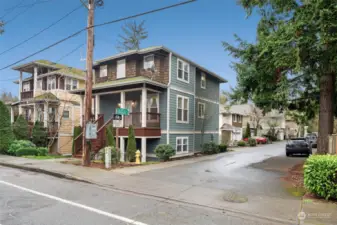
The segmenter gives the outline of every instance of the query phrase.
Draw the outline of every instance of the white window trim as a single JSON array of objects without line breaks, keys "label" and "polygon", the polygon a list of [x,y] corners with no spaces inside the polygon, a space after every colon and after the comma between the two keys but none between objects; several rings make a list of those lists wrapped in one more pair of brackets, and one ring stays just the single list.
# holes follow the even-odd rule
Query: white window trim
[{"label": "white window trim", "polygon": [[232,118],[233,122],[237,122],[237,118],[236,114],[232,114]]},{"label": "white window trim", "polygon": [[[190,79],[190,64],[178,58],[177,61],[177,80],[187,83],[189,83]],[[179,78],[179,62],[182,62],[183,66],[183,73],[184,71],[184,64],[187,64],[188,66],[188,78],[187,82],[185,79],[184,81],[184,72],[183,74],[183,78]]]},{"label": "white window trim", "polygon": [[[198,102],[198,109],[197,110],[198,118],[204,119],[205,116],[206,104],[201,102]],[[199,113],[199,106],[202,105],[203,105],[204,109],[204,115],[200,116]]]},{"label": "white window trim", "polygon": [[[56,84],[56,77],[54,76],[51,76],[47,77],[47,90],[54,90],[57,89]],[[53,84],[52,86],[53,82],[55,84],[55,88],[52,88]],[[51,88],[49,89],[49,87],[48,89],[49,83]]]},{"label": "white window trim", "polygon": [[[184,136],[182,137],[176,137],[176,149],[175,147],[176,153],[177,155],[184,154],[188,153],[189,151],[189,138],[188,136]],[[187,141],[187,151],[183,151],[183,149],[181,152],[177,152],[178,142],[178,140],[181,140],[181,144],[183,147],[183,140],[186,139]]]},{"label": "white window trim", "polygon": [[[201,74],[200,85],[200,86],[202,89],[206,89],[207,84],[206,79],[206,75],[203,71]],[[204,79],[205,83],[204,81],[205,85],[206,86],[203,86],[203,82],[202,81],[204,77]]]},{"label": "white window trim", "polygon": [[[63,110],[62,115],[62,119],[65,120],[70,120],[71,112],[70,114],[70,110],[71,109],[67,108]],[[64,116],[64,112],[67,111],[68,111],[68,118],[65,118]]]},{"label": "white window trim", "polygon": [[28,82],[24,82],[22,86],[22,92],[29,92],[30,90],[30,83]]},{"label": "white window trim", "polygon": [[[108,73],[108,66],[106,65],[102,65],[99,67],[100,71],[99,73],[100,77],[106,77],[107,77]],[[104,76],[103,76],[102,71],[102,70],[106,70],[106,72]]]},{"label": "white window trim", "polygon": [[[116,65],[116,79],[121,79],[126,78],[126,59],[120,59],[122,60],[117,60]],[[118,71],[118,64],[119,62],[123,62],[124,66],[124,74],[119,74]],[[124,76],[121,76],[122,75]]]},{"label": "white window trim", "polygon": [[[189,115],[190,111],[189,106],[189,97],[180,95],[177,95],[176,100],[176,104],[177,108],[176,111],[176,123],[180,123],[187,124],[189,123]],[[188,105],[187,109],[188,113],[187,111],[187,120],[188,121],[178,120],[178,99],[179,97],[182,98],[182,102],[184,107],[184,99],[187,99],[187,107]],[[182,119],[183,117],[184,113],[183,115],[182,113]]]},{"label": "white window trim", "polygon": [[143,57],[143,69],[152,69],[150,68],[145,68],[146,63],[145,59],[148,57],[153,57],[153,66],[155,66],[154,59],[154,54],[149,54],[151,55],[147,55]]}]

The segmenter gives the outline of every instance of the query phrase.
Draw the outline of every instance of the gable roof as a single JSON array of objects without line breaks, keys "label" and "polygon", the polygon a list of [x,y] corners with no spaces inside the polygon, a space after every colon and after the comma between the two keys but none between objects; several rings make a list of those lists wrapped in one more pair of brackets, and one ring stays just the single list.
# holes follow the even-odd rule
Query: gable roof
[{"label": "gable roof", "polygon": [[120,58],[135,54],[140,54],[140,55],[149,53],[160,50],[167,51],[165,52],[171,53],[181,59],[192,64],[201,70],[211,75],[216,78],[222,83],[227,83],[227,80],[222,77],[219,75],[209,70],[193,61],[186,58],[164,46],[154,46],[150,47],[137,50],[132,50],[124,52],[108,57],[98,60],[97,59],[94,63],[94,65],[98,65],[101,63],[119,58]]}]

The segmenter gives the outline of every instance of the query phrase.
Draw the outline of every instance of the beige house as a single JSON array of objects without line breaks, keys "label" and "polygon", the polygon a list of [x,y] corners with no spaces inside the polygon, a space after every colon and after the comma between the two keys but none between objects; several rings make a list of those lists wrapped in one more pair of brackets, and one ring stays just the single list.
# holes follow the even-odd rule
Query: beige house
[{"label": "beige house", "polygon": [[231,145],[233,142],[237,141],[242,140],[243,134],[242,123],[244,114],[241,112],[232,107],[228,108],[224,105],[220,105],[219,108],[219,143],[226,143]]},{"label": "beige house", "polygon": [[38,60],[14,67],[13,69],[19,71],[20,75],[20,79],[13,83],[19,84],[19,101],[11,104],[11,121],[13,124],[15,117],[15,111],[24,116],[28,122],[29,126],[32,127],[35,121],[42,121],[48,132],[48,144],[52,152],[65,155],[72,154],[72,145],[73,127],[80,125],[82,120],[81,97],[70,93],[70,91],[85,87],[84,82],[85,75],[84,71],[64,65],[55,63],[45,60]]}]

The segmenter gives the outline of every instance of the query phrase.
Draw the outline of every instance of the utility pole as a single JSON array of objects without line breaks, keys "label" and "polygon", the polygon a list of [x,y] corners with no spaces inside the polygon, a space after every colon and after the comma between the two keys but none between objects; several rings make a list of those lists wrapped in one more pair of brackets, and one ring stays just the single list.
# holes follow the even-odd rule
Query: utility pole
[{"label": "utility pole", "polygon": [[93,49],[94,27],[93,29],[94,21],[94,14],[95,0],[88,0],[88,6],[87,4],[88,12],[88,19],[87,40],[87,44],[86,67],[86,74],[85,89],[84,112],[83,135],[83,145],[82,166],[90,166],[90,155],[91,145],[90,140],[86,140],[86,124],[91,120],[92,116],[91,107],[92,109],[92,94],[93,72]]}]

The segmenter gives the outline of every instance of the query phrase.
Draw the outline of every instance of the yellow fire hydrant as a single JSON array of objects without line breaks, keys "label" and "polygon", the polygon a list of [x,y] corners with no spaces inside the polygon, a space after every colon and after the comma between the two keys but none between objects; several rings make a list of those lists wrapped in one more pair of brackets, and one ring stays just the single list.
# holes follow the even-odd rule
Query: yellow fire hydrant
[{"label": "yellow fire hydrant", "polygon": [[138,149],[135,154],[136,160],[136,164],[141,164],[140,158],[141,154],[141,153]]}]

